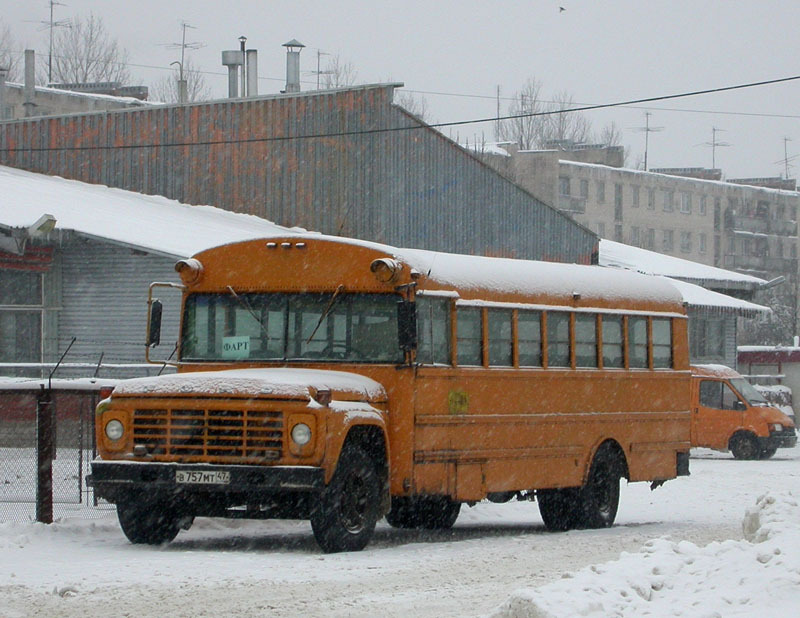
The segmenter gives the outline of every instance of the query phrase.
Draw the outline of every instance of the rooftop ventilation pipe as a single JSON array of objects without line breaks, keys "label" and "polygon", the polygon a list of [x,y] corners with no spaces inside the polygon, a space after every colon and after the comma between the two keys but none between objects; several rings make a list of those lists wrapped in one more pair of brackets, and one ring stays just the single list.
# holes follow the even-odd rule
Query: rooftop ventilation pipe
[{"label": "rooftop ventilation pipe", "polygon": [[5,120],[8,116],[6,109],[5,98],[5,84],[8,73],[8,69],[0,66],[0,121]]},{"label": "rooftop ventilation pipe", "polygon": [[247,88],[246,95],[249,97],[253,97],[258,95],[258,79],[257,56],[257,50],[253,49],[248,49],[245,54],[246,82]]},{"label": "rooftop ventilation pipe", "polygon": [[36,106],[35,101],[35,51],[27,48],[24,53],[24,103],[25,117],[30,117],[34,115]]},{"label": "rooftop ventilation pipe", "polygon": [[293,93],[300,92],[300,67],[299,58],[300,52],[305,46],[295,39],[292,40],[282,45],[287,48],[286,77],[286,85],[284,93]]},{"label": "rooftop ventilation pipe", "polygon": [[243,62],[242,54],[240,50],[227,50],[222,52],[222,64],[228,67],[228,98],[236,98],[239,96],[238,91],[238,69],[242,66]]}]

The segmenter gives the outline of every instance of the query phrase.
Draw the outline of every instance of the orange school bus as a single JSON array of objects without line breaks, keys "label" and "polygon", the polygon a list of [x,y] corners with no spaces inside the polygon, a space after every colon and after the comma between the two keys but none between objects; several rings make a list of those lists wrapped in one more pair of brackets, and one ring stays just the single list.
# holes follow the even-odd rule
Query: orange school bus
[{"label": "orange school bus", "polygon": [[[359,550],[366,545],[382,515],[395,527],[445,528],[453,525],[462,505],[481,501],[536,500],[547,529],[611,526],[617,513],[621,478],[658,484],[688,472],[690,389],[686,315],[680,295],[666,280],[608,268],[426,252],[311,234],[240,242],[211,249],[175,265],[183,282],[182,319],[175,374],[124,381],[97,408],[98,457],[88,478],[97,495],[116,504],[122,530],[133,543],[168,543],[197,516],[310,519],[315,537],[324,552]],[[161,302],[152,299],[152,284],[148,347],[157,344]]]}]

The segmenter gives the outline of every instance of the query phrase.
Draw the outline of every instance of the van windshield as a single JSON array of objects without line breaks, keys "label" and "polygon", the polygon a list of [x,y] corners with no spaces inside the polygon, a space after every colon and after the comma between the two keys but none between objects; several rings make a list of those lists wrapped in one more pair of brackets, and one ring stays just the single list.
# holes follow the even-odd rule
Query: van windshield
[{"label": "van windshield", "polygon": [[319,293],[230,293],[194,294],[186,299],[181,339],[181,359],[185,361],[280,361],[295,360],[401,363],[404,355],[399,347],[397,309],[399,297],[391,294]]},{"label": "van windshield", "polygon": [[745,398],[750,405],[770,405],[763,395],[748,382],[743,378],[732,378],[730,381],[731,385]]}]

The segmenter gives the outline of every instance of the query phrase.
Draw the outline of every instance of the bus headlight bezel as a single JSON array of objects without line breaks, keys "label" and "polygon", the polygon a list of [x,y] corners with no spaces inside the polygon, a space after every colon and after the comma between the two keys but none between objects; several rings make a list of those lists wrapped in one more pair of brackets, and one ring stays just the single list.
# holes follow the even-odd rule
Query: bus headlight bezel
[{"label": "bus headlight bezel", "polygon": [[105,434],[108,439],[113,442],[117,442],[123,438],[125,432],[123,423],[117,419],[111,419],[105,424],[104,431]]}]

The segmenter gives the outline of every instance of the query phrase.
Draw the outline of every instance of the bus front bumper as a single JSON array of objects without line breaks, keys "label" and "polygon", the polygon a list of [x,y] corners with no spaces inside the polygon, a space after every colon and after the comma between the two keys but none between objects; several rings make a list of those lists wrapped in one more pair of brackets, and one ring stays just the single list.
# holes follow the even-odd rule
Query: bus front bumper
[{"label": "bus front bumper", "polygon": [[320,491],[325,488],[323,468],[307,466],[272,466],[151,463],[108,461],[94,461],[91,465],[91,474],[86,477],[87,486],[94,488],[95,496],[114,502],[133,492],[145,492],[155,494],[247,494],[254,495]]},{"label": "bus front bumper", "polygon": [[759,445],[763,451],[764,450],[778,448],[793,448],[797,443],[797,436],[794,428],[789,428],[779,432],[771,432],[769,436],[765,437],[758,437]]}]

